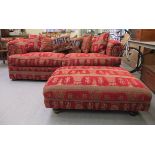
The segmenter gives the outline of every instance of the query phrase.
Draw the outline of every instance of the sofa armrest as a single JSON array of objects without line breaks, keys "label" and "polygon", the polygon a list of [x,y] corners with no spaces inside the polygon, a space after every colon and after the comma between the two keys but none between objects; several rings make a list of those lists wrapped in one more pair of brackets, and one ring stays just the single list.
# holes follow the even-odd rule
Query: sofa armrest
[{"label": "sofa armrest", "polygon": [[123,46],[120,41],[114,40],[109,40],[107,45],[106,52],[107,55],[120,57],[121,55],[122,57],[124,47]]},{"label": "sofa armrest", "polygon": [[27,39],[14,39],[16,40],[9,41],[7,45],[8,51],[8,56],[16,54],[20,54],[27,53],[28,44],[27,43]]}]

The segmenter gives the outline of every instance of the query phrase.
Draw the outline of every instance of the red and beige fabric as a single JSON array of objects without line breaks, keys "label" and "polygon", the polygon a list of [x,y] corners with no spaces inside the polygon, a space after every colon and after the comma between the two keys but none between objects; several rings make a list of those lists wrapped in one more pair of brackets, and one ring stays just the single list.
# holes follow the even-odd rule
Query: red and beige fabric
[{"label": "red and beige fabric", "polygon": [[28,41],[28,47],[27,51],[30,52],[36,52],[40,51],[41,43],[42,42],[38,39],[40,38],[31,38],[33,39],[29,38]]},{"label": "red and beige fabric", "polygon": [[28,42],[27,44],[28,39],[14,39],[16,40],[9,41],[8,44],[8,55],[20,54],[27,53],[28,46]]},{"label": "red and beige fabric", "polygon": [[72,38],[70,41],[70,45],[71,51],[73,54],[73,52],[77,53],[81,53],[81,47],[83,39],[82,37],[77,37],[79,38]]},{"label": "red and beige fabric", "polygon": [[9,66],[9,75],[10,79],[14,80],[18,79],[18,80],[22,79],[33,80],[48,80],[49,76],[50,77],[52,73],[53,72],[59,67],[23,67],[13,66]]},{"label": "red and beige fabric", "polygon": [[52,52],[54,49],[53,45],[52,38],[46,37],[44,37],[41,42],[41,46],[40,51],[46,52],[49,51],[47,52]]},{"label": "red and beige fabric", "polygon": [[66,36],[67,35],[59,37],[58,38],[54,37],[50,38],[51,37],[46,37],[42,39],[40,51],[53,51],[58,52],[68,49],[70,49],[70,37],[68,35]]},{"label": "red and beige fabric", "polygon": [[54,72],[45,85],[43,90],[44,100],[45,105],[47,108],[64,109],[83,109],[104,110],[111,110],[134,111],[148,111],[152,95],[151,91],[138,79],[134,77],[134,76],[124,69],[119,67],[85,66],[71,66],[69,67],[65,67],[59,68]]},{"label": "red and beige fabric", "polygon": [[108,41],[109,35],[109,33],[104,33],[98,36],[94,36],[92,39],[91,52],[93,52],[97,53],[102,52],[104,55],[105,53]]},{"label": "red and beige fabric", "polygon": [[38,35],[36,34],[29,34],[28,37],[29,38],[31,39],[38,38]]},{"label": "red and beige fabric", "polygon": [[93,35],[86,35],[83,37],[83,41],[82,44],[81,49],[83,53],[89,53],[91,48],[92,36]]},{"label": "red and beige fabric", "polygon": [[107,46],[106,50],[106,54],[110,56],[122,56],[122,52],[124,47],[122,45],[120,41],[114,40],[109,40]]},{"label": "red and beige fabric", "polygon": [[62,59],[63,59],[65,55],[62,53],[43,52],[30,52],[32,53],[21,54],[17,54],[9,56],[8,61],[9,66],[13,66],[28,67],[61,67],[62,65]]},{"label": "red and beige fabric", "polygon": [[33,34],[29,34],[28,45],[28,50],[26,51],[31,52],[33,52],[40,51],[41,43],[41,42],[43,38],[43,37],[40,33],[39,35]]},{"label": "red and beige fabric", "polygon": [[102,54],[98,53],[72,53],[65,55],[64,59],[62,61],[62,66],[120,66],[121,62],[121,58],[119,57],[115,57]]}]

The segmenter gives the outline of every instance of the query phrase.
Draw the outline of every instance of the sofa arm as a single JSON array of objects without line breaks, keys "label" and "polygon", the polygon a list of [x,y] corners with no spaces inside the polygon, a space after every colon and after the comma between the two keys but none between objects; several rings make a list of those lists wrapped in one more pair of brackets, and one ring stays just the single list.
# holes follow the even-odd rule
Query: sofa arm
[{"label": "sofa arm", "polygon": [[110,56],[115,56],[119,57],[122,56],[124,47],[123,46],[120,41],[114,40],[109,40],[107,46],[106,50],[106,54]]},{"label": "sofa arm", "polygon": [[16,39],[8,42],[7,46],[8,48],[8,56],[16,54],[20,54],[27,53],[28,44],[27,43],[27,39],[22,39],[24,38],[20,39]]}]

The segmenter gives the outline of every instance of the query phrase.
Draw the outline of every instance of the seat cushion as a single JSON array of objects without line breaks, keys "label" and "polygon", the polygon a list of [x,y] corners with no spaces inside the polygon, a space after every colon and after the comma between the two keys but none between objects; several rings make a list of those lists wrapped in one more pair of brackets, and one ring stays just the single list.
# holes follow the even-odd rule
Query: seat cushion
[{"label": "seat cushion", "polygon": [[65,66],[119,66],[121,63],[121,58],[119,57],[108,56],[103,54],[97,53],[69,53],[71,54],[67,54],[63,60],[62,65]]},{"label": "seat cushion", "polygon": [[116,110],[129,110],[134,111],[145,110],[147,111],[149,107],[152,95],[151,91],[138,79],[124,69],[119,67],[85,66],[72,66],[68,67],[62,67],[57,69],[52,75],[47,82],[44,88],[44,93],[45,103],[46,107],[52,108],[67,109],[95,109]]},{"label": "seat cushion", "polygon": [[62,66],[62,59],[63,59],[65,55],[61,53],[44,52],[31,52],[33,53],[19,54],[9,56],[9,65],[11,66],[15,66],[32,67],[36,67],[34,66],[38,67],[40,66],[41,67],[58,67]]}]

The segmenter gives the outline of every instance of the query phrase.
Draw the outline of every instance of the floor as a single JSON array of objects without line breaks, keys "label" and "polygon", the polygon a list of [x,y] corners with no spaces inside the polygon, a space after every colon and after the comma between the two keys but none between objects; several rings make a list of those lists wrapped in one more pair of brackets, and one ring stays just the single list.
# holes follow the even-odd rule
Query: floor
[{"label": "floor", "polygon": [[135,117],[131,116],[127,113],[123,112],[119,112],[87,111],[65,111],[59,114],[56,114],[50,109],[45,108],[43,100],[43,94],[42,96],[43,88],[45,82],[29,81],[13,81],[9,79],[8,74],[7,64],[3,64],[0,60],[0,124],[4,124],[15,125],[19,124],[28,125],[32,124],[33,125],[66,125],[122,125],[143,125],[147,124],[151,125],[155,124],[155,94],[153,96],[149,112],[141,112]]}]

